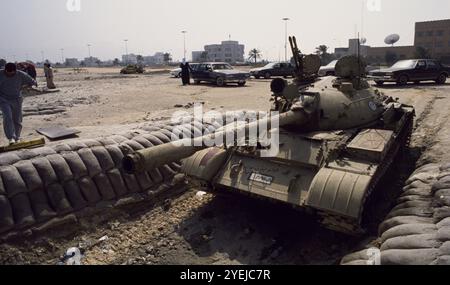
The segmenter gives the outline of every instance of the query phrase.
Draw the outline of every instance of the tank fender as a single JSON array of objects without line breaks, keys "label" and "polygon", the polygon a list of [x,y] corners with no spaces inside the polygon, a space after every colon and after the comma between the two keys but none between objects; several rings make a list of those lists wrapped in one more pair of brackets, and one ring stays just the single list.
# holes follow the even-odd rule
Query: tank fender
[{"label": "tank fender", "polygon": [[348,172],[327,168],[322,168],[315,177],[311,185],[306,202],[306,205],[315,209],[340,215],[353,218],[360,219],[363,211],[365,201],[371,180],[371,176],[367,175]]},{"label": "tank fender", "polygon": [[196,153],[192,156],[182,161],[182,167],[181,172],[191,177],[206,181],[212,181],[213,179],[218,173],[221,167],[226,163],[227,155],[227,151],[223,149],[219,148],[209,148]]}]

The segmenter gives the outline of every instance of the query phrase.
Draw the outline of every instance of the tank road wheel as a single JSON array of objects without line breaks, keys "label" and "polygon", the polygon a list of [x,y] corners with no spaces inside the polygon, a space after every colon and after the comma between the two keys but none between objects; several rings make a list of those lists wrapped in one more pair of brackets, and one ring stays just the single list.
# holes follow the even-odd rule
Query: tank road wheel
[{"label": "tank road wheel", "polygon": [[271,78],[271,74],[268,72],[267,71],[264,75],[265,80],[266,79],[270,79]]},{"label": "tank road wheel", "polygon": [[216,85],[220,87],[221,87],[225,86],[225,82],[224,78],[220,77],[219,76],[216,80]]},{"label": "tank road wheel", "polygon": [[384,81],[377,81],[379,80],[375,81],[376,85],[378,86],[382,86],[384,83]]},{"label": "tank road wheel", "polygon": [[447,78],[446,74],[441,74],[436,81],[437,84],[441,85],[446,83]]},{"label": "tank road wheel", "polygon": [[407,75],[404,74],[400,76],[397,81],[397,85],[403,86],[407,85],[409,79]]}]

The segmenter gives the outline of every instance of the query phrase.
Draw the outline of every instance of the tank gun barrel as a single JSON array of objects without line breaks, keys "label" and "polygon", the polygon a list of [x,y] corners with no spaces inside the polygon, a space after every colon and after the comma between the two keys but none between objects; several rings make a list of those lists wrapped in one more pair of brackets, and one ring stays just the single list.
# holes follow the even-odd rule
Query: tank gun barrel
[{"label": "tank gun barrel", "polygon": [[229,127],[225,126],[223,130],[205,136],[194,138],[189,138],[141,150],[126,156],[123,160],[123,167],[126,172],[131,173],[141,172],[154,169],[163,165],[178,161],[191,156],[197,152],[212,146],[208,146],[207,142],[215,141],[216,137],[226,137],[231,134],[233,135],[237,132],[245,129],[246,134],[248,134],[250,129],[254,128],[258,129],[258,126],[264,124],[268,126],[268,130],[272,128],[272,123],[274,120],[278,120],[280,126],[295,124],[301,124],[306,122],[307,118],[304,112],[300,111],[291,111],[274,116],[270,116],[244,125],[240,127]]}]

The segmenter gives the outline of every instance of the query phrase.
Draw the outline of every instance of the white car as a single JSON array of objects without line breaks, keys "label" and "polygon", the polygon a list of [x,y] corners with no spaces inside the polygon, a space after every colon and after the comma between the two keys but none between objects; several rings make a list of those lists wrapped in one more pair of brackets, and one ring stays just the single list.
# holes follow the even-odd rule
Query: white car
[{"label": "white car", "polygon": [[335,67],[338,61],[339,60],[335,60],[331,62],[328,65],[320,67],[318,74],[320,76],[334,76],[335,74]]},{"label": "white car", "polygon": [[175,68],[177,69],[173,69],[170,73],[171,76],[177,78],[181,77],[182,68],[181,70],[181,68]]}]

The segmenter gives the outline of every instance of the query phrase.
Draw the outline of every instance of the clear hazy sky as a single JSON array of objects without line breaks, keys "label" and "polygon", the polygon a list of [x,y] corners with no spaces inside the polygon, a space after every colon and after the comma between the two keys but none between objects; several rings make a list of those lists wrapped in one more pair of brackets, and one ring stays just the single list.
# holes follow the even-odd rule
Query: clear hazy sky
[{"label": "clear hazy sky", "polygon": [[171,52],[176,60],[183,57],[183,39],[182,30],[187,30],[187,47],[189,58],[191,50],[201,50],[205,44],[217,43],[230,37],[246,45],[246,53],[251,48],[259,48],[263,53],[263,57],[274,60],[284,56],[284,28],[283,17],[290,17],[289,34],[296,35],[303,52],[313,52],[315,47],[323,43],[333,48],[337,46],[347,46],[347,39],[355,36],[355,30],[361,31],[361,22],[364,36],[368,39],[367,45],[375,46],[384,45],[383,40],[389,33],[398,33],[402,37],[398,45],[413,45],[415,21],[446,19],[450,18],[450,0],[379,0],[381,4],[381,11],[369,11],[365,2],[378,0],[197,0],[81,0],[81,12],[71,12],[66,9],[67,0],[0,0],[0,56],[13,61],[13,54],[16,60],[23,60],[27,56],[33,60],[41,60],[41,51],[44,51],[45,57],[53,61],[61,61],[61,48],[64,48],[65,57],[85,58],[88,54],[87,43],[91,44],[92,55],[104,59],[112,59],[125,53],[124,39],[128,39],[129,52],[146,55],[161,51]]}]

